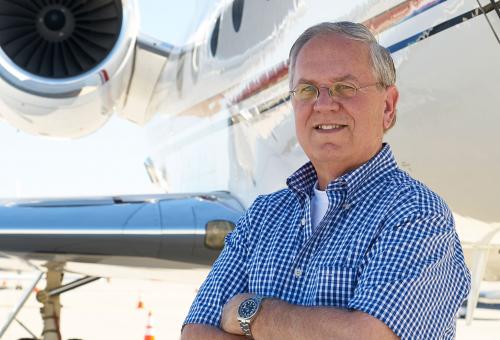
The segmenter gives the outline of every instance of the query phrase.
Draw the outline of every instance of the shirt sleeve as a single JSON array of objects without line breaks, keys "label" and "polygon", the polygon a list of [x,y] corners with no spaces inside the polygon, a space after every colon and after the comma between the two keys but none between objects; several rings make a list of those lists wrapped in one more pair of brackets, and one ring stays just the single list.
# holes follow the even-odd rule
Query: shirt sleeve
[{"label": "shirt sleeve", "polygon": [[246,213],[241,217],[236,226],[235,230],[226,236],[224,248],[213,266],[206,279],[200,288],[196,297],[184,322],[184,325],[190,323],[205,324],[220,327],[220,324],[223,306],[234,295],[248,291],[248,278],[246,264],[248,244],[248,230],[251,223],[250,213],[256,204],[255,202]]},{"label": "shirt sleeve", "polygon": [[455,330],[455,317],[459,307],[466,297],[470,288],[470,275],[464,261],[462,249],[454,227],[453,219],[450,211],[438,212],[434,211],[414,215],[389,224],[382,232],[367,255],[364,267],[361,271],[353,299],[349,303],[349,308],[365,312],[382,321],[402,339],[434,339],[453,338]]}]

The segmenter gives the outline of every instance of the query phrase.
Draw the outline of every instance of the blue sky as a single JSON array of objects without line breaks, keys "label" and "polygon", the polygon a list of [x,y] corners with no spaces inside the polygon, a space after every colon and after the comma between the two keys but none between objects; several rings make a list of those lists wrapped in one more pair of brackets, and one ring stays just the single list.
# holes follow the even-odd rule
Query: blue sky
[{"label": "blue sky", "polygon": [[[158,192],[156,188],[149,183],[149,179],[142,164],[147,156],[148,145],[146,143],[145,130],[129,122],[114,116],[102,129],[91,135],[77,140],[61,141],[50,140],[29,135],[19,131],[3,122],[0,123],[0,198],[27,197],[82,196],[117,194],[129,194]],[[174,44],[180,44],[187,39],[204,12],[202,8],[206,6],[207,1],[195,0],[174,1],[170,0],[139,0],[141,16],[141,31]]]}]

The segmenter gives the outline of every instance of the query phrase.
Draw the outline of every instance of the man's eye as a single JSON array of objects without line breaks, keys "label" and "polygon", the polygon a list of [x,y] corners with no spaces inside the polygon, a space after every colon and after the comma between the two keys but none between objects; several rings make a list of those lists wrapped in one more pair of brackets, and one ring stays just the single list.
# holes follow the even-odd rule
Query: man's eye
[{"label": "man's eye", "polygon": [[354,85],[343,83],[338,83],[333,86],[332,89],[335,94],[341,96],[352,96],[356,94],[356,88]]},{"label": "man's eye", "polygon": [[312,94],[316,93],[316,89],[315,87],[311,85],[306,85],[308,86],[304,86],[298,89],[301,94]]}]

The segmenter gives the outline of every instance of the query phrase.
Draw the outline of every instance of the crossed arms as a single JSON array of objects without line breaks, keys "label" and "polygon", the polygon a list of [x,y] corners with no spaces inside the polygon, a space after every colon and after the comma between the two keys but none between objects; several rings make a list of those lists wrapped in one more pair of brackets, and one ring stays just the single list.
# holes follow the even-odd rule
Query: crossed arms
[{"label": "crossed arms", "polygon": [[[289,304],[277,299],[265,299],[262,304],[261,308],[252,323],[251,329],[255,339],[355,339],[398,339],[391,329],[379,320],[366,313],[327,307],[306,307]],[[212,326],[200,324],[186,324],[182,334],[182,340],[207,339],[245,339],[236,318],[238,306],[249,294],[238,294],[229,301],[224,307],[221,324],[221,329]]]}]

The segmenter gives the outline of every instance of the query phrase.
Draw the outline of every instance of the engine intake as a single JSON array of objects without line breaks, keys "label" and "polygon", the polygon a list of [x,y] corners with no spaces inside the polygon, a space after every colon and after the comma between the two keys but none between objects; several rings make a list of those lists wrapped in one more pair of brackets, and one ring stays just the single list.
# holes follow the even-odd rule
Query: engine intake
[{"label": "engine intake", "polygon": [[120,0],[58,0],[54,1],[36,0],[0,0],[0,46],[7,56],[20,68],[30,73],[41,77],[58,79],[79,76],[95,67],[108,56],[118,39],[122,25],[122,5]]},{"label": "engine intake", "polygon": [[136,0],[0,0],[0,118],[19,129],[28,133],[57,138],[78,138],[96,131],[107,121],[114,111],[120,111],[124,103],[134,64],[134,56],[138,27],[138,9]]}]

